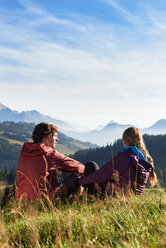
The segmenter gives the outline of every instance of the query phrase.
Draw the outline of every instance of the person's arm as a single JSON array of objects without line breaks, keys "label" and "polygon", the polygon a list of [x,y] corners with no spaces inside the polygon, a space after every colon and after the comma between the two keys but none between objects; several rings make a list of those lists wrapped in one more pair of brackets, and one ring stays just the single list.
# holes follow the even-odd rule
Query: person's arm
[{"label": "person's arm", "polygon": [[54,151],[54,153],[52,155],[52,166],[61,171],[66,172],[78,174],[83,175],[84,173],[85,166],[81,163],[80,162],[70,158],[56,151]]},{"label": "person's arm", "polygon": [[94,183],[101,184],[111,179],[113,175],[113,171],[114,172],[118,170],[119,172],[119,167],[121,159],[121,155],[119,152],[116,156],[107,163],[103,165],[100,169],[96,171],[91,173],[90,175],[81,177],[79,180],[79,184],[83,186],[84,185],[92,184]]}]

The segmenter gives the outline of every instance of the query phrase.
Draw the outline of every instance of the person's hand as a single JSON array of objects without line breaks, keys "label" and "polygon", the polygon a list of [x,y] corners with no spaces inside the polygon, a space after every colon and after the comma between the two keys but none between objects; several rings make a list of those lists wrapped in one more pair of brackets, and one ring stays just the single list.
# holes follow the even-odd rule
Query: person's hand
[{"label": "person's hand", "polygon": [[76,193],[76,197],[79,198],[82,194],[84,190],[84,187],[80,186],[79,186]]}]

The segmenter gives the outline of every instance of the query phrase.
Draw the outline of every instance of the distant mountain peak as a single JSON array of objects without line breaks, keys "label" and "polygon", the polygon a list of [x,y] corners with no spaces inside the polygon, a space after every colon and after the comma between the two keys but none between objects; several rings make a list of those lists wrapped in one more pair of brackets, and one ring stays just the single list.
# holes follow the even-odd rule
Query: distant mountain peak
[{"label": "distant mountain peak", "polygon": [[158,128],[156,129],[166,128],[166,119],[161,119],[159,120],[154,124],[149,128]]},{"label": "distant mountain peak", "polygon": [[105,129],[110,128],[108,127],[113,126],[117,124],[115,121],[112,120],[110,121],[105,125],[102,126],[102,124],[100,129],[98,127],[98,130]]},{"label": "distant mountain peak", "polygon": [[111,128],[109,127],[114,127],[119,125],[121,125],[113,121],[111,121],[106,125],[105,125],[104,129]]},{"label": "distant mountain peak", "polygon": [[113,124],[117,123],[116,122],[112,120],[110,121],[109,121],[107,125]]},{"label": "distant mountain peak", "polygon": [[[36,124],[41,122],[45,122],[52,123],[58,126],[59,130],[64,133],[68,131],[72,131],[76,130],[76,127],[72,124],[69,125],[69,124],[65,122],[51,117],[47,115],[42,114],[36,110],[34,110],[18,112],[7,107],[0,103],[0,122],[8,121],[19,122],[23,122],[34,123]],[[78,128],[77,129],[78,131]]]},{"label": "distant mountain peak", "polygon": [[26,115],[30,115],[31,114],[35,116],[39,116],[40,115],[41,117],[42,114],[36,110],[32,110],[28,111],[29,110],[25,111],[22,111],[21,114]]},{"label": "distant mountain peak", "polygon": [[4,110],[8,108],[9,107],[7,107],[4,105],[0,103],[0,110]]},{"label": "distant mountain peak", "polygon": [[166,119],[161,119],[156,122],[157,123],[166,123]]}]

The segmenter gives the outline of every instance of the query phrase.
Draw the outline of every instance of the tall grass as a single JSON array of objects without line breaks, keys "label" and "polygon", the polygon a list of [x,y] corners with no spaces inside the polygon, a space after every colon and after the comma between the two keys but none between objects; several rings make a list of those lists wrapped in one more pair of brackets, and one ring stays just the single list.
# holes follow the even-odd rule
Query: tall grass
[{"label": "tall grass", "polygon": [[129,197],[122,196],[118,198],[108,198],[104,200],[91,198],[87,198],[86,192],[81,198],[69,199],[68,200],[51,202],[47,199],[34,203],[22,203],[14,201],[10,202],[5,208],[1,209],[0,214],[1,223],[0,228],[0,247],[51,247],[114,247],[118,248],[123,247],[135,247],[139,248],[150,247],[166,247],[166,195],[163,189],[147,189],[142,197],[132,195]]}]

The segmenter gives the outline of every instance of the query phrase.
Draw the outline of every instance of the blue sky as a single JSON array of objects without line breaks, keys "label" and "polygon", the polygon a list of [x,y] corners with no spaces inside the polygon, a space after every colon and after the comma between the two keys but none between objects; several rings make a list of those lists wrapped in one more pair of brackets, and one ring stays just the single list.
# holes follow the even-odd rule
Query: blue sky
[{"label": "blue sky", "polygon": [[0,103],[18,111],[34,109],[58,119],[81,125],[86,128],[93,128],[101,124],[105,124],[111,120],[124,124],[129,123],[141,127],[146,127],[151,125],[156,121],[162,118],[166,118],[165,108],[166,104],[166,21],[166,2],[161,0],[137,0],[133,1],[124,0],[27,0],[0,0]]}]

